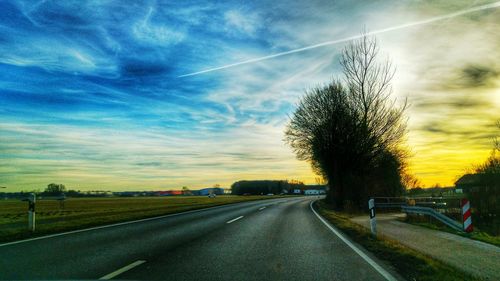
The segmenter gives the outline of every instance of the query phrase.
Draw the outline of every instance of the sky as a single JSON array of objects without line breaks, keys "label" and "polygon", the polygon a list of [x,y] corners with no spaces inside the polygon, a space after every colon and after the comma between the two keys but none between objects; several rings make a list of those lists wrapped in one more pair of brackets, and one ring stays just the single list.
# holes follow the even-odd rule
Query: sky
[{"label": "sky", "polygon": [[393,96],[399,103],[407,99],[411,106],[407,112],[409,128],[407,143],[411,151],[410,169],[424,185],[451,185],[462,174],[488,157],[496,134],[495,120],[500,119],[500,3],[495,1],[310,1],[68,1],[4,1],[0,2],[0,186],[8,187],[4,191],[42,189],[49,183],[64,183],[68,189],[93,190],[148,190],[171,189],[187,186],[194,189],[218,184],[225,186],[242,179],[295,179],[314,184],[317,177],[306,162],[299,161],[284,141],[284,129],[297,103],[306,90],[341,77],[338,55],[348,40],[365,29],[377,36],[381,58],[389,58],[397,68],[393,83]]}]

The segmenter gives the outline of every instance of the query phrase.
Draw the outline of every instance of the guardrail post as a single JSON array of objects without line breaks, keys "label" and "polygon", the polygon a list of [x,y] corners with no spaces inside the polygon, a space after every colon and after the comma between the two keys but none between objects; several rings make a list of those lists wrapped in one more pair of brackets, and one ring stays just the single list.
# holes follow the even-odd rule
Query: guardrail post
[{"label": "guardrail post", "polygon": [[372,235],[376,235],[376,226],[375,209],[375,203],[374,199],[370,199],[368,202],[370,219],[370,227]]},{"label": "guardrail post", "polygon": [[35,211],[36,195],[33,193],[31,193],[28,198],[28,227],[30,231],[34,232],[35,230],[35,219],[36,221],[35,215]]},{"label": "guardrail post", "polygon": [[461,203],[463,220],[463,230],[468,233],[472,232],[473,230],[472,220],[471,216],[471,212],[470,203],[468,199],[462,199]]}]

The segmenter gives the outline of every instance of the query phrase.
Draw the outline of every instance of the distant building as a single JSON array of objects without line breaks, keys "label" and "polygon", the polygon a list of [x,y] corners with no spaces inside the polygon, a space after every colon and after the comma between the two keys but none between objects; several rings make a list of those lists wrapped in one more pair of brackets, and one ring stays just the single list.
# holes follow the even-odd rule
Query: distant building
[{"label": "distant building", "polygon": [[170,190],[168,191],[158,191],[157,194],[159,196],[170,196],[179,195],[183,195],[183,191],[181,190]]},{"label": "distant building", "polygon": [[199,196],[200,195],[200,191],[198,190],[191,190],[191,194],[195,196]]},{"label": "distant building", "polygon": [[303,190],[304,195],[317,195],[326,194],[326,190],[327,186],[325,185],[306,185],[304,188],[304,192]]},{"label": "distant building", "polygon": [[477,174],[465,174],[456,181],[455,183],[456,189],[455,187],[456,193],[467,193],[476,189],[480,187],[479,181],[480,182],[479,178]]},{"label": "distant building", "polygon": [[211,188],[207,188],[201,189],[198,191],[200,196],[206,196],[210,194],[223,195],[224,193],[224,189],[222,188],[217,187],[213,187]]},{"label": "distant building", "polygon": [[302,193],[301,189],[294,189],[293,192],[293,194],[301,194]]},{"label": "distant building", "polygon": [[500,175],[496,174],[487,174],[489,175],[481,174],[465,174],[455,182],[455,192],[458,193],[462,192],[463,193],[468,193],[472,192],[477,191],[485,186],[490,186],[491,188],[495,188],[496,184],[490,184],[492,183],[496,183],[500,182]]},{"label": "distant building", "polygon": [[308,189],[310,190],[305,190],[304,193],[304,195],[318,195],[320,194],[320,190],[312,189]]}]

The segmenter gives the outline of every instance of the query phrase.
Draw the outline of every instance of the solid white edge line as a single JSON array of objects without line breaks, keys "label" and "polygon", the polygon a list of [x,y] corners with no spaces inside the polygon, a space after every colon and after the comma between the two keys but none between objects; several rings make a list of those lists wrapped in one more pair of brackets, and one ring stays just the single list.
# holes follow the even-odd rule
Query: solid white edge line
[{"label": "solid white edge line", "polygon": [[236,218],[226,222],[228,224],[229,224],[238,220],[244,217],[245,216],[240,216]]},{"label": "solid white edge line", "polygon": [[390,281],[397,281],[397,279],[379,265],[373,260],[369,257],[357,247],[353,244],[329,223],[314,210],[313,206],[312,206],[315,201],[311,201],[310,206],[310,207],[313,212],[320,220],[324,224],[336,235],[346,244],[360,256],[378,272],[387,280]]},{"label": "solid white edge line", "polygon": [[[233,206],[237,204],[244,203],[248,203],[260,201],[263,199],[259,200],[247,201],[225,204],[217,206],[210,207],[198,209],[182,212],[170,214],[147,218],[106,225],[76,230],[65,232],[52,234],[44,236],[37,237],[16,241],[8,242],[0,245],[0,247],[12,245],[27,242],[44,239],[60,236],[101,229],[119,226],[136,223],[147,221],[160,219],[168,217],[183,215],[198,212],[214,209]],[[269,199],[272,200],[288,199],[289,198]]]},{"label": "solid white edge line", "polygon": [[108,280],[113,278],[127,271],[144,263],[146,262],[143,260],[139,260],[119,269],[100,278],[98,279],[101,280]]}]

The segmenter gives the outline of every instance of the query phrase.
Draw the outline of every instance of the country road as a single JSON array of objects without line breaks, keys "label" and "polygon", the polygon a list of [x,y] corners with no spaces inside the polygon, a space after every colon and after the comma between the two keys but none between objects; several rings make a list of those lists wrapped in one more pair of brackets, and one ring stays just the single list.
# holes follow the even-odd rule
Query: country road
[{"label": "country road", "polygon": [[394,273],[370,255],[339,238],[310,208],[310,203],[317,198],[297,197],[239,203],[130,223],[117,225],[16,243],[0,244],[0,280],[29,279],[96,279],[143,280],[394,280]]}]

